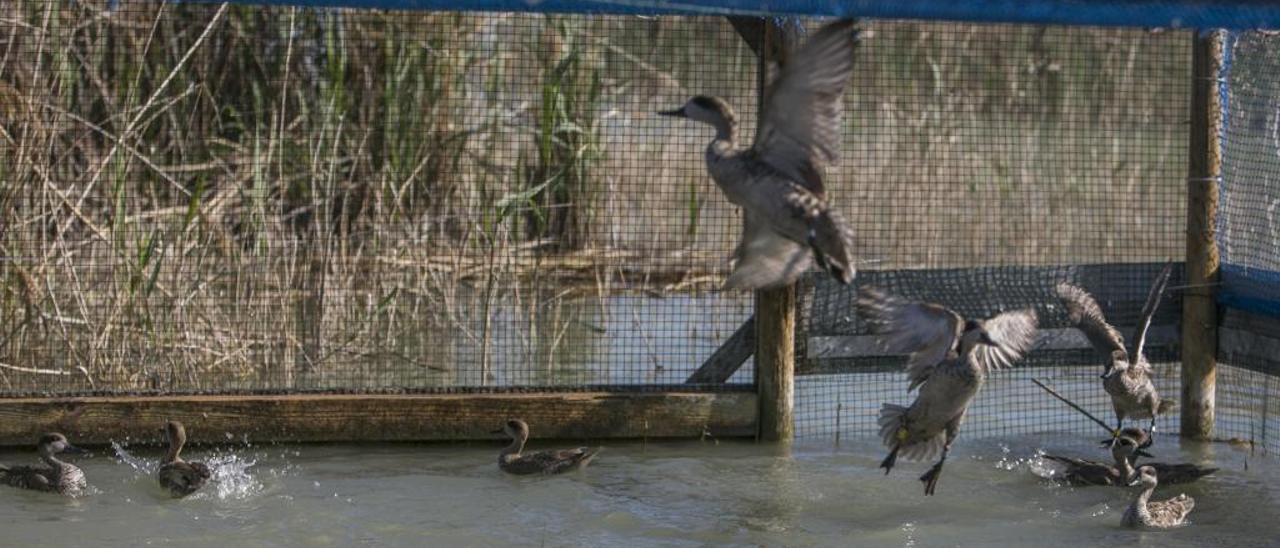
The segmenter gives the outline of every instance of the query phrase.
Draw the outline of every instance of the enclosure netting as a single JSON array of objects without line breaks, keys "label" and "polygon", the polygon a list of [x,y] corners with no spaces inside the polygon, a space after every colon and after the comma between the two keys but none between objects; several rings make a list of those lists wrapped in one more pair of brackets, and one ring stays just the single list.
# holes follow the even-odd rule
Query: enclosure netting
[{"label": "enclosure netting", "polygon": [[[555,16],[194,5],[18,0],[0,5],[0,102],[4,304],[0,350],[0,389],[4,394],[156,391],[422,390],[678,386],[750,313],[750,294],[716,292],[738,229],[737,213],[708,181],[701,153],[709,137],[703,129],[653,115],[683,103],[693,91],[720,94],[737,106],[746,125],[754,124],[755,57],[724,19]],[[750,389],[752,370],[743,367],[729,388]]]},{"label": "enclosure netting", "polygon": [[1272,450],[1280,450],[1280,397],[1280,318],[1280,172],[1280,38],[1269,32],[1243,32],[1227,38],[1224,89],[1224,127],[1222,133],[1222,174],[1218,235],[1221,264],[1221,285],[1217,294],[1223,310],[1219,342],[1218,400],[1235,403],[1225,416],[1220,402],[1216,428],[1225,435],[1255,440]]},{"label": "enclosure netting", "polygon": [[[709,128],[653,115],[698,94],[721,95],[735,107],[744,134],[754,135],[757,59],[725,18],[397,12],[339,9],[16,0],[0,7],[0,277],[4,284],[0,346],[0,395],[350,390],[751,389],[750,362],[726,384],[687,385],[683,382],[752,312],[751,294],[718,290],[739,231],[739,215],[707,178],[704,156]],[[1150,282],[1165,260],[1183,260],[1190,59],[1189,32],[993,24],[867,21],[847,96],[842,158],[829,174],[829,194],[856,230],[862,272],[851,288],[814,274],[802,284],[797,434],[814,438],[871,434],[881,402],[909,403],[899,359],[879,352],[852,310],[853,291],[867,283],[978,316],[1034,305],[1046,330],[1039,348],[1020,366],[994,375],[972,408],[965,431],[994,432],[1097,429],[1029,381],[1040,377],[1102,418],[1113,416],[1097,380],[1103,360],[1067,324],[1051,293],[1054,282],[1074,280],[1096,294],[1109,318],[1129,336]],[[1177,397],[1180,292],[1170,291],[1157,316],[1149,349],[1163,394]],[[1176,415],[1159,424],[1176,432]]]}]

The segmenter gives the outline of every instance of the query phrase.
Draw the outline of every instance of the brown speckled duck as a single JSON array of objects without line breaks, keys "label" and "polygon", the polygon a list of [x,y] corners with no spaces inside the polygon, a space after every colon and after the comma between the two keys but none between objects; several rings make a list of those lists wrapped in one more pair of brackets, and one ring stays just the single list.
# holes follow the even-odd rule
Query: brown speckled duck
[{"label": "brown speckled duck", "polygon": [[83,453],[83,450],[70,444],[66,437],[60,433],[47,433],[37,441],[37,453],[47,467],[29,466],[12,466],[0,465],[0,483],[18,488],[57,493],[72,496],[77,496],[83,493],[87,486],[86,478],[82,470],[78,467],[60,460],[55,456],[60,453]]},{"label": "brown speckled duck", "polygon": [[1156,470],[1150,466],[1144,466],[1139,469],[1139,475],[1129,485],[1142,485],[1143,489],[1122,516],[1122,525],[1129,527],[1169,528],[1184,524],[1187,516],[1195,506],[1194,499],[1184,494],[1167,500],[1152,502],[1148,501],[1158,484]]},{"label": "brown speckled duck", "polygon": [[170,421],[164,426],[169,445],[169,449],[158,471],[158,482],[175,497],[184,497],[193,493],[207,483],[211,476],[211,470],[203,463],[185,461],[181,458],[180,453],[186,441],[185,427],[179,421]]},{"label": "brown speckled duck", "polygon": [[581,447],[570,449],[541,451],[528,453],[522,453],[523,448],[529,437],[529,427],[523,420],[513,419],[507,421],[502,429],[493,433],[504,432],[512,438],[512,443],[500,451],[498,462],[499,468],[508,473],[520,475],[543,474],[547,475],[561,473],[586,467],[598,453],[600,448]]}]

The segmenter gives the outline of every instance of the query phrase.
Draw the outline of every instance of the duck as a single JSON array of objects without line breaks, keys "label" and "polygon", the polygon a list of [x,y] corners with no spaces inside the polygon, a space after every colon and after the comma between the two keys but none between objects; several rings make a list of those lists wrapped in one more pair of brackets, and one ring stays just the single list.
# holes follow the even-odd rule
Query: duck
[{"label": "duck", "polygon": [[1185,524],[1187,515],[1194,509],[1195,500],[1185,494],[1180,494],[1176,497],[1162,501],[1150,502],[1150,498],[1159,483],[1156,470],[1151,466],[1142,466],[1138,471],[1138,475],[1130,482],[1130,486],[1142,485],[1143,489],[1123,514],[1121,524],[1126,527],[1170,528]]},{"label": "duck", "polygon": [[164,429],[169,446],[168,450],[158,470],[157,475],[159,484],[175,498],[181,498],[196,492],[208,482],[212,475],[210,470],[206,464],[199,462],[187,462],[181,458],[180,453],[184,446],[187,439],[184,425],[178,421],[171,420],[165,424]]},{"label": "duck", "polygon": [[1171,261],[1164,266],[1153,282],[1134,334],[1133,349],[1126,349],[1124,338],[1117,329],[1107,322],[1096,300],[1084,289],[1068,283],[1060,283],[1055,288],[1058,297],[1067,309],[1069,321],[1085,335],[1095,349],[1108,356],[1102,376],[1104,389],[1110,397],[1117,421],[1112,438],[1118,438],[1126,419],[1136,420],[1150,419],[1149,431],[1153,436],[1156,431],[1156,418],[1172,411],[1177,405],[1173,400],[1161,398],[1151,378],[1153,370],[1143,352],[1152,319],[1171,274],[1173,265]]},{"label": "duck", "polygon": [[767,87],[762,115],[752,147],[739,150],[736,114],[723,98],[701,95],[691,98],[681,108],[657,114],[696,121],[712,126],[716,132],[705,153],[709,174],[726,198],[743,211],[743,232],[733,254],[733,267],[723,286],[727,289],[769,289],[791,284],[815,262],[842,284],[848,285],[855,277],[853,233],[841,214],[826,200],[824,168],[838,161],[844,90],[854,69],[854,49],[858,41],[854,19],[839,19],[820,28],[786,63]]},{"label": "duck", "polygon": [[84,493],[87,483],[84,472],[77,466],[60,460],[56,455],[63,453],[82,454],[84,450],[71,444],[63,434],[54,432],[42,435],[37,442],[37,453],[47,467],[21,465],[17,466],[0,465],[0,483],[18,488],[55,493],[70,496],[78,496]]},{"label": "duck", "polygon": [[[1113,464],[1078,458],[1044,454],[1044,458],[1065,465],[1060,477],[1066,483],[1076,486],[1127,486],[1135,476],[1134,464],[1138,457],[1155,458],[1145,450],[1153,442],[1141,428],[1126,428],[1117,439],[1104,440],[1102,445],[1111,447]],[[1205,467],[1190,463],[1172,464],[1154,462],[1145,464],[1155,470],[1160,481],[1165,484],[1180,484],[1193,482],[1218,470],[1217,468]]]},{"label": "duck", "polygon": [[503,428],[493,433],[504,433],[512,439],[511,443],[499,452],[498,465],[502,471],[516,475],[529,475],[538,474],[547,475],[558,474],[584,468],[595,458],[601,448],[582,447],[567,449],[521,453],[529,437],[529,426],[525,421],[518,419],[510,419],[505,422]]},{"label": "duck", "polygon": [[865,286],[857,299],[858,314],[866,320],[889,352],[909,354],[905,369],[910,382],[908,392],[919,388],[917,399],[909,406],[884,403],[878,418],[881,438],[890,452],[880,465],[888,475],[899,457],[912,461],[926,460],[940,454],[934,465],[920,478],[926,496],[934,495],[944,465],[967,409],[992,371],[1011,366],[1030,350],[1037,334],[1038,317],[1033,308],[1009,311],[984,320],[967,319],[954,311],[939,304],[906,300]]}]

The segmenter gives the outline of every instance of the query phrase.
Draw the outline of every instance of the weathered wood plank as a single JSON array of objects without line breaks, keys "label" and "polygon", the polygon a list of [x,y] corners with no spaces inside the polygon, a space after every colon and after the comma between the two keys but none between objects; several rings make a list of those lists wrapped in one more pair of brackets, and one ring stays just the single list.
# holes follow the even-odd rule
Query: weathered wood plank
[{"label": "weathered wood plank", "polygon": [[1219,263],[1216,235],[1221,157],[1220,131],[1222,126],[1222,108],[1218,86],[1224,58],[1225,33],[1197,31],[1193,35],[1191,115],[1187,188],[1186,283],[1190,286],[1184,294],[1181,381],[1181,436],[1195,439],[1212,438],[1214,419],[1218,325],[1214,285],[1218,277]]},{"label": "weathered wood plank", "polygon": [[[808,359],[835,359],[892,356],[896,354],[886,353],[877,341],[878,337],[874,335],[853,335],[849,336],[830,336],[812,337],[808,339]],[[1033,351],[1060,350],[1090,350],[1092,346],[1084,335],[1076,328],[1052,328],[1039,330]],[[1177,344],[1179,333],[1176,325],[1155,325],[1150,328],[1148,335],[1147,348],[1172,345]],[[1133,333],[1133,327],[1119,327],[1122,333]]]},{"label": "weathered wood plank", "polygon": [[700,383],[726,383],[754,353],[756,346],[756,328],[754,315],[743,323],[696,371],[691,374],[685,382],[689,384]]},{"label": "weathered wood plank", "polygon": [[752,436],[756,433],[757,396],[749,392],[640,393],[588,392],[580,393],[514,394],[223,396],[32,398],[0,400],[0,445],[29,445],[44,431],[61,431],[78,443],[97,444],[120,439],[157,440],[161,423],[170,419],[182,420],[194,442],[250,441],[257,442],[424,441],[485,440],[499,437],[490,433],[507,418],[518,417],[530,422],[534,439],[641,438],[699,437],[705,432],[719,437]]}]

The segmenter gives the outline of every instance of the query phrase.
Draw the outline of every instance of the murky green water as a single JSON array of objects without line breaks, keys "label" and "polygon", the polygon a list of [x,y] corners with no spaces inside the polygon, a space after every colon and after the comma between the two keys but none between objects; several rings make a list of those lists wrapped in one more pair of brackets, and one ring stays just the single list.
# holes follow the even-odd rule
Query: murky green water
[{"label": "murky green water", "polygon": [[[1280,543],[1280,482],[1274,457],[1253,456],[1223,445],[1179,447],[1174,438],[1161,439],[1153,450],[1161,459],[1211,463],[1223,469],[1200,483],[1158,489],[1157,498],[1186,492],[1198,499],[1190,526],[1168,531],[1136,532],[1118,527],[1132,490],[1064,487],[1037,476],[1046,472],[1036,450],[1082,455],[1099,454],[1093,438],[962,439],[934,498],[923,497],[917,477],[928,465],[906,462],[886,477],[876,467],[884,452],[870,440],[794,447],[789,453],[746,442],[610,443],[596,464],[583,472],[551,478],[515,478],[498,472],[495,462],[497,444],[243,447],[192,451],[192,457],[218,459],[216,483],[191,499],[169,500],[150,476],[156,451],[135,447],[121,459],[106,447],[79,461],[89,477],[93,493],[78,500],[0,488],[0,523],[6,523],[2,544],[9,546],[486,546],[490,545],[593,546],[1082,546],[1265,546]],[[30,455],[5,451],[0,461],[26,461]]]}]

